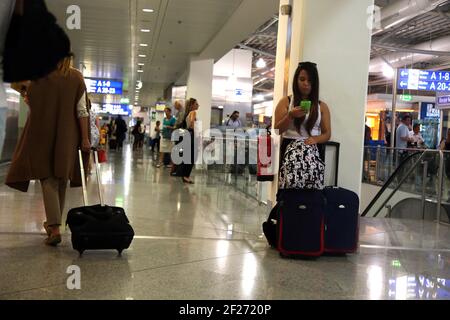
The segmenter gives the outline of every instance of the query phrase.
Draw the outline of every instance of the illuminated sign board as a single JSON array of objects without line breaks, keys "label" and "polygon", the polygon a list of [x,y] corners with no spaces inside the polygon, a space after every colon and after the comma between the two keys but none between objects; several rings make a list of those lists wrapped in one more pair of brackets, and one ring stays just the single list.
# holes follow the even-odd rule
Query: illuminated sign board
[{"label": "illuminated sign board", "polygon": [[421,109],[421,119],[435,118],[439,118],[440,116],[440,112],[436,107],[434,103],[429,103],[423,102],[422,101],[420,111]]},{"label": "illuminated sign board", "polygon": [[131,116],[133,107],[129,105],[113,104],[92,104],[92,110],[96,113],[101,114],[118,115],[127,116]]},{"label": "illuminated sign board", "polygon": [[437,92],[436,95],[436,104],[438,109],[446,109],[450,108],[450,93],[444,92]]},{"label": "illuminated sign board", "polygon": [[401,95],[401,100],[407,102],[411,102],[413,98],[411,95],[407,95],[408,94],[404,95]]},{"label": "illuminated sign board", "polygon": [[103,79],[86,78],[85,80],[88,94],[89,93],[100,94],[104,94],[121,95],[123,90],[123,82],[104,79]]},{"label": "illuminated sign board", "polygon": [[388,294],[389,299],[396,299],[403,300],[407,299],[422,300],[446,300],[450,298],[450,280],[443,278],[435,278],[430,276],[418,275],[407,275],[396,278],[389,279]]},{"label": "illuminated sign board", "polygon": [[450,92],[450,72],[425,70],[411,69],[400,69],[398,79],[398,89],[405,90],[435,91],[446,91]]}]

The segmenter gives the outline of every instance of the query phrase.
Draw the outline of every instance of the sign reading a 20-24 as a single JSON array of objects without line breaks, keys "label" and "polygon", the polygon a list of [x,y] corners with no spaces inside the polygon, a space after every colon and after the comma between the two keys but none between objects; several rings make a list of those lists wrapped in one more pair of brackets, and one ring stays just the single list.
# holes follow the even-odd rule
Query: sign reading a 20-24
[{"label": "sign reading a 20-24", "polygon": [[440,71],[425,70],[409,69],[399,69],[398,85],[398,89],[409,90],[434,91],[450,91],[450,72]]},{"label": "sign reading a 20-24", "polygon": [[103,94],[107,94],[120,95],[122,94],[123,82],[117,81],[113,81],[105,79],[103,79],[85,78],[88,93]]}]

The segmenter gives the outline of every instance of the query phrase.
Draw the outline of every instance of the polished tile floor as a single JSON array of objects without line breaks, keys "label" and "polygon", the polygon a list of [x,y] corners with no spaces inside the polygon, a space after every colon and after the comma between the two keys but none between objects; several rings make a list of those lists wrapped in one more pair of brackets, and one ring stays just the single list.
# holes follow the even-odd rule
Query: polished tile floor
[{"label": "polished tile floor", "polygon": [[[281,259],[276,252],[268,247],[261,234],[261,224],[268,214],[267,208],[228,185],[203,172],[195,172],[195,185],[183,185],[179,178],[169,177],[167,168],[155,169],[151,156],[145,153],[132,153],[129,148],[120,153],[110,154],[110,162],[102,165],[101,174],[106,202],[124,207],[137,234],[131,248],[120,257],[114,251],[88,251],[81,257],[71,248],[69,231],[65,232],[63,243],[58,249],[43,246],[44,234],[42,224],[44,213],[39,184],[33,184],[27,194],[15,192],[4,186],[0,186],[0,300],[12,299],[213,299],[450,299],[450,228],[426,222],[386,219],[361,219],[361,246],[358,254],[341,257],[323,257],[314,261]],[[70,266],[79,266],[81,290],[70,290],[66,284],[71,281]],[[82,205],[81,189],[69,190],[66,208]],[[89,181],[89,203],[97,202],[95,174]]]}]

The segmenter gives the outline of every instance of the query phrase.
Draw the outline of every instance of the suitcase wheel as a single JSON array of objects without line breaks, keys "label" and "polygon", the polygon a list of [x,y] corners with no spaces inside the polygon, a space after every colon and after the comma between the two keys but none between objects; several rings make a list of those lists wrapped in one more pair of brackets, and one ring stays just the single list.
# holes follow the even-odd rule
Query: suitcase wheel
[{"label": "suitcase wheel", "polygon": [[80,258],[83,254],[85,250],[83,249],[81,249],[76,251],[80,252],[79,253]]},{"label": "suitcase wheel", "polygon": [[123,249],[117,249],[118,253],[118,256],[121,257],[122,255]]}]

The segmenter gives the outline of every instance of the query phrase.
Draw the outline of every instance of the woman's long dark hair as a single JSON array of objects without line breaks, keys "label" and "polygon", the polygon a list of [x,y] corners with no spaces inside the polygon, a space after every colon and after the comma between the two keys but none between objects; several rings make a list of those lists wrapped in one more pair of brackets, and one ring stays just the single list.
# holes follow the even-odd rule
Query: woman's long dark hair
[{"label": "woman's long dark hair", "polygon": [[185,110],[185,119],[186,119],[190,112],[193,111],[193,105],[198,101],[194,98],[190,98],[186,103]]},{"label": "woman's long dark hair", "polygon": [[[311,132],[314,127],[319,115],[319,85],[320,87],[318,71],[316,63],[306,62],[301,62],[296,71],[293,82],[293,92],[294,106],[300,106],[302,99],[301,92],[298,83],[301,71],[305,70],[308,74],[312,89],[310,94],[308,98],[312,104],[309,117],[305,125],[307,131],[311,136]],[[305,119],[304,117],[300,119],[295,119],[294,123],[298,133]]]}]

